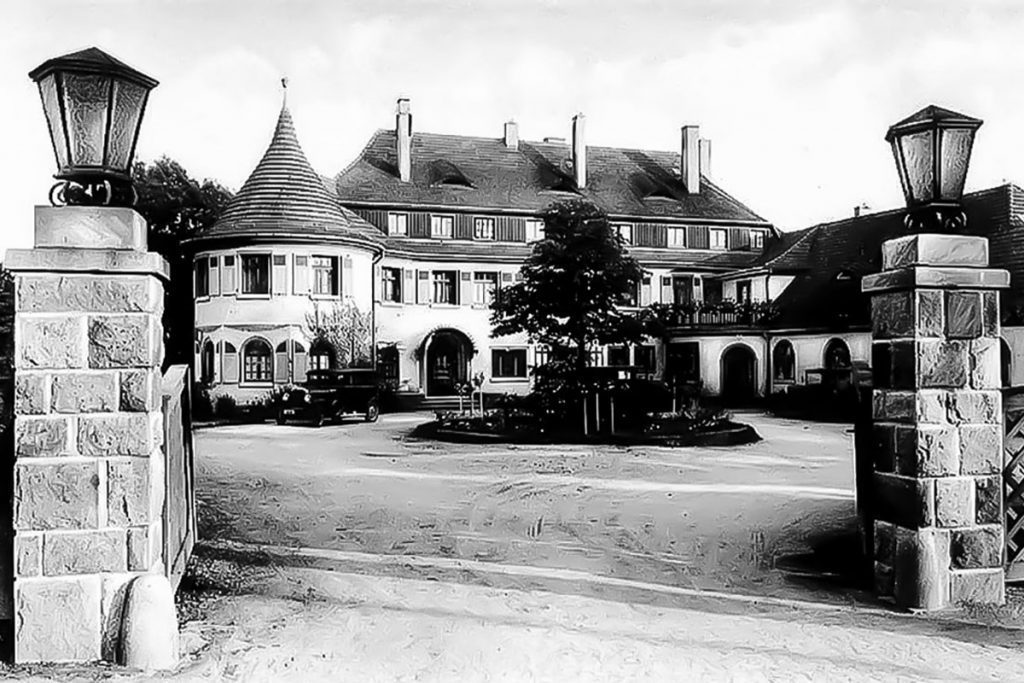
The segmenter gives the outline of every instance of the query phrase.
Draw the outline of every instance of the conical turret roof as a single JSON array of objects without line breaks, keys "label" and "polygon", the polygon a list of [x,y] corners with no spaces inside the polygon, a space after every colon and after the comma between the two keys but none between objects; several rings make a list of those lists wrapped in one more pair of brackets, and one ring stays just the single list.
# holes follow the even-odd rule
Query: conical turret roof
[{"label": "conical turret roof", "polygon": [[355,214],[341,206],[336,194],[328,189],[319,175],[313,170],[298,141],[287,105],[282,107],[272,139],[262,158],[236,195],[231,200],[218,220],[210,229],[199,235],[197,239],[220,237],[263,237],[280,236],[318,238],[355,242],[379,248],[382,240],[378,230]]}]

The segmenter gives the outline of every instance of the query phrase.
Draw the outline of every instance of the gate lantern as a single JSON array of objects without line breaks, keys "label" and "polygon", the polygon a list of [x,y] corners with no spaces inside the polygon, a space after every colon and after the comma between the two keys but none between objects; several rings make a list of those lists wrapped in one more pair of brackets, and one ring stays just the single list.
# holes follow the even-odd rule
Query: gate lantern
[{"label": "gate lantern", "polygon": [[885,137],[891,146],[907,204],[906,226],[910,232],[956,232],[966,227],[966,217],[961,206],[964,184],[976,132],[983,121],[939,107],[931,105],[891,126]]},{"label": "gate lantern", "polygon": [[159,83],[95,47],[48,60],[30,72],[29,77],[38,85],[58,168],[54,177],[62,181],[51,187],[50,200],[54,205],[68,204],[116,206],[132,206],[136,200],[130,173],[140,126],[149,93]]}]

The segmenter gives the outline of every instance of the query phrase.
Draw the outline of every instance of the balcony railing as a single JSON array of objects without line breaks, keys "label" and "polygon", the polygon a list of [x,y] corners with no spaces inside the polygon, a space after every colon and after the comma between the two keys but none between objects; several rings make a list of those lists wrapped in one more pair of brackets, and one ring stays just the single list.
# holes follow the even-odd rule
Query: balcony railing
[{"label": "balcony railing", "polygon": [[719,302],[686,302],[674,304],[655,304],[650,307],[651,312],[664,327],[718,327],[729,326],[760,327],[769,325],[777,316],[778,312],[772,301],[740,302],[727,300]]}]

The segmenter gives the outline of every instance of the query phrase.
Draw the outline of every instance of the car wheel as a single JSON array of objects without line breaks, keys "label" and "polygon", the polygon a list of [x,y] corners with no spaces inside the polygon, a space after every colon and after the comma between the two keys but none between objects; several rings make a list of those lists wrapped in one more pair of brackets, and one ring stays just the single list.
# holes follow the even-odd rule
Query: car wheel
[{"label": "car wheel", "polygon": [[287,419],[283,411],[279,411],[276,417],[276,421],[278,425],[286,425]]},{"label": "car wheel", "polygon": [[372,401],[368,404],[365,416],[365,422],[376,422],[379,416],[379,409],[378,405],[376,401]]}]

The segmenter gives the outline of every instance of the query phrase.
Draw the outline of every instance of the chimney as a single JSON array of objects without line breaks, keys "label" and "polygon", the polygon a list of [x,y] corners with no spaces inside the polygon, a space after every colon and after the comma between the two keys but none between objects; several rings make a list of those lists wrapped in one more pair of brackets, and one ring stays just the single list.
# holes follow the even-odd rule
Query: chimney
[{"label": "chimney", "polygon": [[586,149],[584,132],[585,122],[585,118],[583,114],[579,113],[573,117],[572,124],[572,158],[574,178],[577,187],[582,188],[586,187],[587,171]]},{"label": "chimney", "polygon": [[410,102],[408,98],[400,98],[397,102],[396,129],[396,152],[400,181],[409,182],[411,177],[411,146],[412,136]]},{"label": "chimney", "polygon": [[700,174],[709,180],[713,179],[711,158],[712,154],[712,144],[711,139],[699,138],[699,153],[700,158],[699,165]]},{"label": "chimney", "polygon": [[700,193],[699,136],[699,125],[687,125],[682,127],[681,160],[680,173],[684,186],[689,194],[696,194]]},{"label": "chimney", "polygon": [[516,122],[511,120],[504,124],[504,143],[507,148],[512,149],[518,149],[519,138],[518,133],[518,126]]}]

